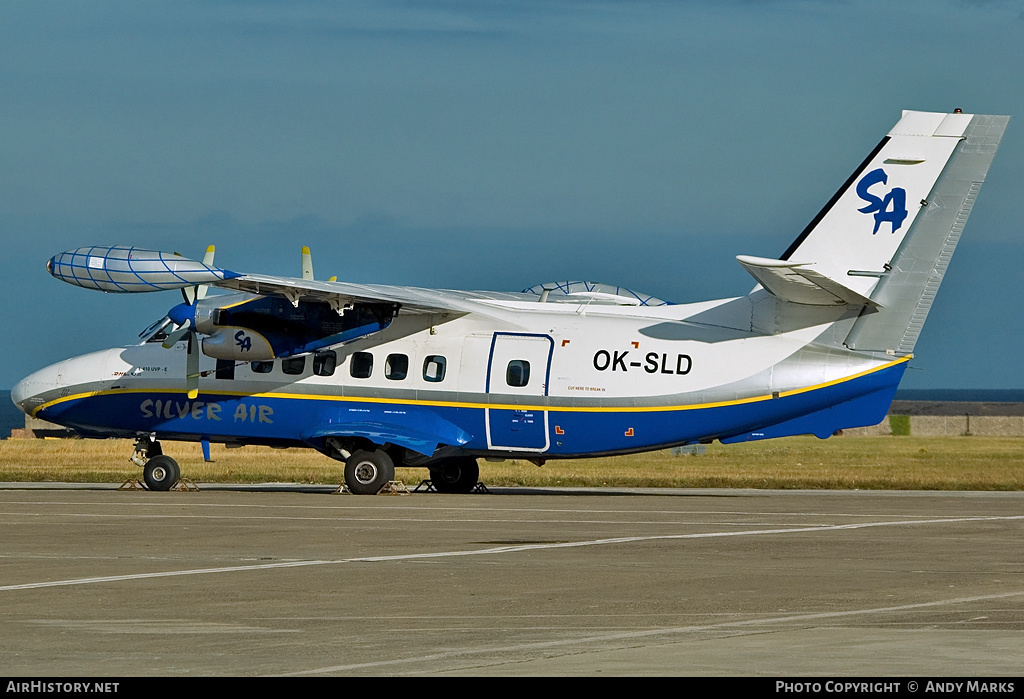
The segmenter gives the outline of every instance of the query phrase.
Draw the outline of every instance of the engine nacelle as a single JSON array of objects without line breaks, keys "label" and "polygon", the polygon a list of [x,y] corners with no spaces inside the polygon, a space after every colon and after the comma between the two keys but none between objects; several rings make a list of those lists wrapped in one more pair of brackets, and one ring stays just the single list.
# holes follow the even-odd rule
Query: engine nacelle
[{"label": "engine nacelle", "polygon": [[266,338],[258,333],[246,328],[226,326],[218,328],[215,332],[202,339],[202,352],[211,358],[239,361],[266,361],[275,359],[274,349]]},{"label": "engine nacelle", "polygon": [[303,301],[295,305],[283,298],[271,296],[256,296],[244,301],[215,306],[208,300],[198,303],[193,316],[197,331],[203,335],[202,350],[208,357],[238,361],[265,361],[297,355],[352,341],[388,327],[397,313],[398,306],[390,304],[355,304],[340,314],[327,303]]}]

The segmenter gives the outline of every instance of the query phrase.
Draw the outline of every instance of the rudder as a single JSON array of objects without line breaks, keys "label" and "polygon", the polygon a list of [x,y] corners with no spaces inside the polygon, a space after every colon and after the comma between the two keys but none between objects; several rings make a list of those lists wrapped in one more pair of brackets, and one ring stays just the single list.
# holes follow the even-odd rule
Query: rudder
[{"label": "rudder", "polygon": [[972,115],[958,115],[969,119],[934,187],[922,199],[920,209],[901,243],[879,277],[878,283],[870,295],[880,308],[864,310],[843,343],[851,349],[865,351],[883,351],[891,355],[903,356],[912,352],[964,227],[1009,120],[1008,116]]}]

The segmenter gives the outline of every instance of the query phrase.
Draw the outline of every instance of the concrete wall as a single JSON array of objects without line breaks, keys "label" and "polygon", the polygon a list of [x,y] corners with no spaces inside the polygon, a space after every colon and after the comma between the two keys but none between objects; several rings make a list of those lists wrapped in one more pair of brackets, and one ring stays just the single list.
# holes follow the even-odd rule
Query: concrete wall
[{"label": "concrete wall", "polygon": [[74,436],[74,432],[68,428],[36,418],[25,416],[25,429],[13,429],[10,437],[15,439],[24,438],[63,437],[70,437]]},{"label": "concrete wall", "polygon": [[[1024,416],[980,416],[974,415],[940,416],[910,415],[910,436],[960,436],[968,434],[979,436],[1024,437]],[[845,436],[868,436],[889,435],[893,434],[888,417],[876,426],[842,430]]]}]

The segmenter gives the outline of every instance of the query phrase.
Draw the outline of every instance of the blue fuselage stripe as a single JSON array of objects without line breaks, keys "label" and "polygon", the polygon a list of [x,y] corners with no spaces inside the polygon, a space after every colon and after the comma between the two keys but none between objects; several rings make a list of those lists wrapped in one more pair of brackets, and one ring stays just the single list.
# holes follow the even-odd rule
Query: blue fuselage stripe
[{"label": "blue fuselage stripe", "polygon": [[[391,414],[433,415],[453,424],[472,437],[462,448],[477,452],[487,452],[485,409],[479,405],[437,404],[404,405],[378,401],[312,398],[297,396],[243,396],[201,393],[194,401],[177,392],[119,392],[113,391],[56,402],[39,411],[37,417],[77,428],[87,435],[124,436],[154,432],[164,439],[227,441],[292,444],[301,443],[304,435],[330,433],[334,425],[341,436],[346,423],[373,421],[386,424]],[[555,406],[546,409],[551,443],[544,455],[566,457],[632,452],[672,445],[735,436],[802,417],[808,433],[824,435],[884,414],[907,364],[903,362],[835,384],[772,399],[686,409],[671,408],[644,410],[584,410]],[[849,410],[833,410],[847,402],[853,407]]]}]

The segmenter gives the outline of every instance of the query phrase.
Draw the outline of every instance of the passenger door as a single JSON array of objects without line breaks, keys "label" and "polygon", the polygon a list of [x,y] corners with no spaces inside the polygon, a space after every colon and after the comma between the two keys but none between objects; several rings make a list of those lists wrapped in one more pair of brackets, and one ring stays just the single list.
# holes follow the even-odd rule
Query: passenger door
[{"label": "passenger door", "polygon": [[547,410],[543,409],[544,399],[548,394],[551,360],[554,343],[549,335],[498,332],[493,334],[487,368],[486,391],[492,397],[491,402],[503,406],[485,409],[486,416],[488,448],[515,451],[546,451],[550,446]]}]

